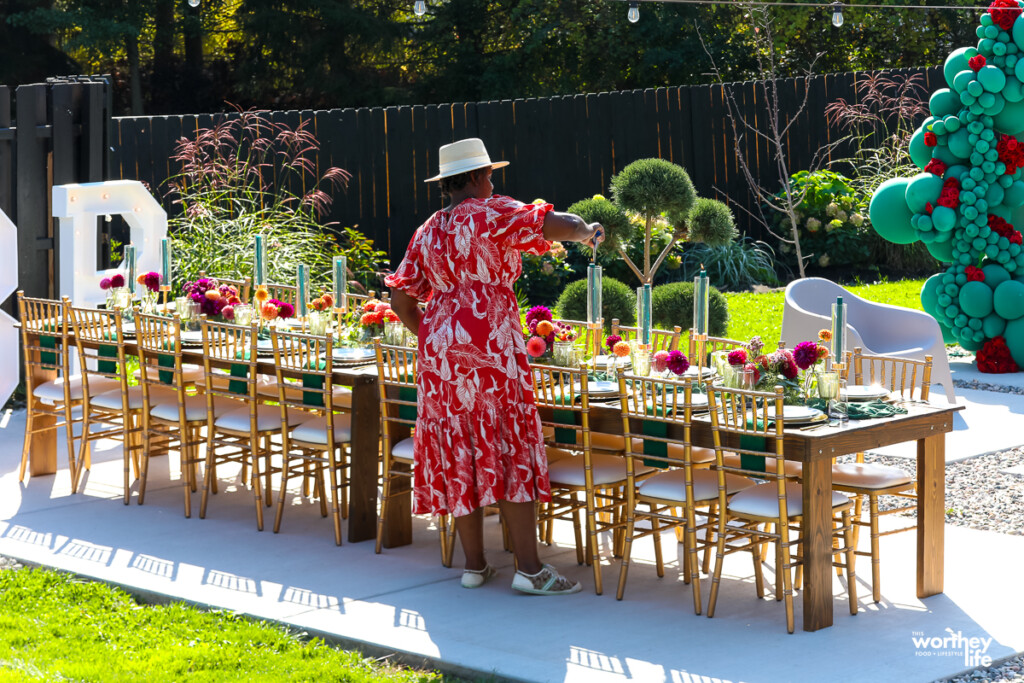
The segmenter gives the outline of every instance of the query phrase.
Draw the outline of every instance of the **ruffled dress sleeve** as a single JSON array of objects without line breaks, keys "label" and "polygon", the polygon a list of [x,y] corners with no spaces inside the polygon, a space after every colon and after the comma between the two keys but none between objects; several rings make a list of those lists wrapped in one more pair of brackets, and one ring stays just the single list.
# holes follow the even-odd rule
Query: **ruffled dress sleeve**
[{"label": "ruffled dress sleeve", "polygon": [[425,237],[427,224],[423,224],[415,233],[406,251],[404,258],[395,272],[385,278],[384,282],[387,287],[404,291],[410,296],[420,301],[427,301],[433,293],[433,289],[427,277],[423,264],[423,244]]},{"label": "ruffled dress sleeve", "polygon": [[550,249],[550,244],[543,236],[543,226],[546,215],[554,208],[551,204],[525,204],[508,196],[494,195],[487,202],[491,237],[499,244],[507,248],[536,255],[542,254]]}]

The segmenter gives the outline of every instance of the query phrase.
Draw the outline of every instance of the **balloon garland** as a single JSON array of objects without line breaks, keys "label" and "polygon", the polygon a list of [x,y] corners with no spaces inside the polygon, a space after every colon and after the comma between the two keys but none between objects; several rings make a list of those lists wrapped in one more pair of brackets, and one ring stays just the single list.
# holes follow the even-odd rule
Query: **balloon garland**
[{"label": "balloon garland", "polygon": [[993,340],[1000,349],[1007,348],[1016,364],[1024,367],[1024,252],[1021,232],[1015,226],[1024,226],[1024,32],[1023,4],[1015,0],[995,0],[979,20],[977,47],[958,48],[947,57],[943,70],[948,87],[935,91],[929,99],[930,115],[911,137],[908,151],[913,162],[922,172],[911,178],[893,178],[882,183],[872,196],[869,209],[873,228],[885,239],[902,245],[921,240],[935,258],[950,266],[927,280],[920,295],[924,309],[938,320],[947,343],[958,343],[969,351],[980,351]]}]

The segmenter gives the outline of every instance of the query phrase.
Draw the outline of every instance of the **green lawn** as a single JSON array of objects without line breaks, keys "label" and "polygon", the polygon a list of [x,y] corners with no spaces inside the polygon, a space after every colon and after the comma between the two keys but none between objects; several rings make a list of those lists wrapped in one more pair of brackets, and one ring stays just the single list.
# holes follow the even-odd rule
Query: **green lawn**
[{"label": "green lawn", "polygon": [[403,669],[364,659],[360,654],[331,648],[318,640],[308,640],[281,627],[225,612],[210,612],[179,604],[162,606],[140,605],[124,591],[48,569],[0,570],[0,681],[61,680],[88,681],[150,681],[154,680],[225,681],[345,681],[355,683],[375,681],[450,683],[459,680],[432,673]]},{"label": "green lawn", "polygon": [[[730,315],[727,337],[744,341],[759,333],[766,344],[766,348],[775,348],[780,338],[784,301],[784,292],[780,290],[764,293],[725,293]],[[909,279],[896,282],[886,282],[846,287],[849,291],[868,300],[921,310],[920,293],[925,279]]]}]

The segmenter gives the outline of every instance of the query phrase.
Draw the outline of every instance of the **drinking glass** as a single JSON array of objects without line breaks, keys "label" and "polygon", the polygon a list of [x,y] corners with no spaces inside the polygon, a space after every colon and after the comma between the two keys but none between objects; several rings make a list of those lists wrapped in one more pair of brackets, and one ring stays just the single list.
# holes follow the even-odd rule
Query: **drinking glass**
[{"label": "drinking glass", "polygon": [[405,343],[405,325],[400,321],[384,321],[384,343],[389,345],[398,346],[403,346]]},{"label": "drinking glass", "polygon": [[178,314],[180,318],[184,319],[186,312],[186,306],[192,300],[186,296],[181,296],[174,298],[175,310]]},{"label": "drinking glass", "polygon": [[838,372],[830,371],[826,371],[817,373],[817,389],[818,397],[827,401],[834,400],[839,398],[840,379]]},{"label": "drinking glass", "polygon": [[555,341],[553,345],[552,357],[555,365],[566,367],[572,364],[570,356],[573,346],[572,342],[564,341]]},{"label": "drinking glass", "polygon": [[637,375],[645,377],[649,376],[651,371],[651,352],[643,349],[638,349],[633,353],[631,362],[633,372]]},{"label": "drinking glass", "polygon": [[186,328],[190,331],[197,331],[200,327],[199,320],[201,308],[199,303],[191,300],[186,300],[183,314],[181,318],[184,323]]},{"label": "drinking glass", "polygon": [[754,368],[741,367],[735,370],[736,388],[746,390],[750,390],[754,389],[755,382],[754,380],[755,372]]},{"label": "drinking glass", "polygon": [[243,326],[248,326],[251,324],[253,316],[253,309],[251,305],[247,304],[236,304],[234,307],[234,323]]}]

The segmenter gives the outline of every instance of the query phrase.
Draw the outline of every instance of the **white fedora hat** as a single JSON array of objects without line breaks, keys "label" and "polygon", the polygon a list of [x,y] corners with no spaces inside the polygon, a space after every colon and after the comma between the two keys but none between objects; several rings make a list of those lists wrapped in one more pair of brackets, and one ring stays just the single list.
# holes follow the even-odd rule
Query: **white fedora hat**
[{"label": "white fedora hat", "polygon": [[500,161],[492,162],[482,140],[478,138],[468,138],[441,146],[439,152],[439,173],[423,182],[430,182],[470,171],[489,167],[493,169],[501,168],[508,165],[509,161]]}]

